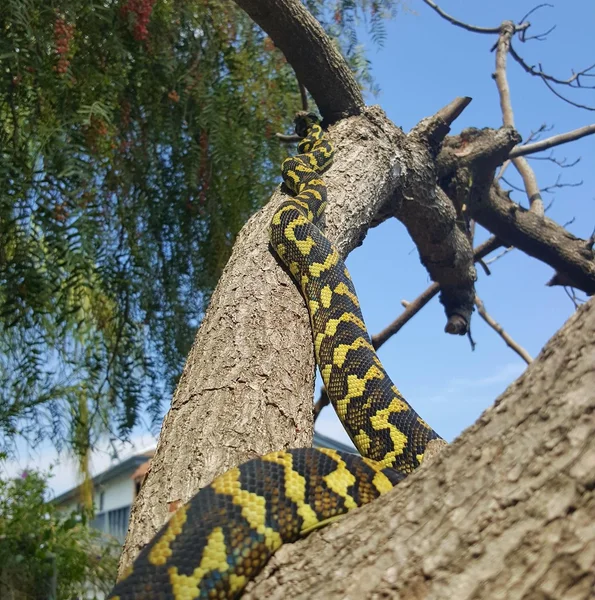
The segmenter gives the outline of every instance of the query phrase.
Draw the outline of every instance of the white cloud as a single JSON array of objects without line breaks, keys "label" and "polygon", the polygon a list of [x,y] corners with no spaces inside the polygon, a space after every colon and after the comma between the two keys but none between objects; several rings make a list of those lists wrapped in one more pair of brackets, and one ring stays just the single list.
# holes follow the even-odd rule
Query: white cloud
[{"label": "white cloud", "polygon": [[502,366],[496,371],[484,377],[472,378],[457,378],[451,379],[447,387],[450,392],[451,389],[480,388],[487,387],[504,383],[508,385],[524,372],[526,365],[520,361],[509,363]]}]

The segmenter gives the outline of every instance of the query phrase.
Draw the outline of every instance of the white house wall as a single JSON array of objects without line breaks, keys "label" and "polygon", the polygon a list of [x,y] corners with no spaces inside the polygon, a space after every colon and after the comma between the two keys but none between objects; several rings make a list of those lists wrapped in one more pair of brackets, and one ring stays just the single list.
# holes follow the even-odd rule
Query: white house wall
[{"label": "white house wall", "polygon": [[[130,477],[130,473],[111,478],[104,484],[97,484],[95,490],[95,506],[96,512],[105,512],[129,506],[133,503],[135,487],[134,481]],[[100,494],[103,493],[103,507],[100,506]]]}]

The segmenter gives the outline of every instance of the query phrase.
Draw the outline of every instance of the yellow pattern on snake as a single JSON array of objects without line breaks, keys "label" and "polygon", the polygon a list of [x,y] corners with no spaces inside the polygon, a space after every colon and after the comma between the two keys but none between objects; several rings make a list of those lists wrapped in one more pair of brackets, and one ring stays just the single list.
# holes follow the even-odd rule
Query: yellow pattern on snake
[{"label": "yellow pattern on snake", "polygon": [[125,577],[116,585],[110,597],[116,600],[179,600],[236,598],[281,544],[293,541],[352,509],[367,503],[386,492],[420,464],[428,442],[439,436],[424,422],[399,393],[382,366],[370,342],[350,276],[338,252],[317,226],[326,204],[326,187],[320,176],[332,163],[334,150],[315,115],[301,113],[296,119],[296,132],[303,138],[298,147],[299,154],[284,161],[282,171],[285,185],[294,194],[277,209],[270,227],[271,244],[300,286],[309,310],[317,361],[330,398],[347,431],[362,456],[325,449],[300,449],[275,452],[248,462],[221,475],[184,505],[143,550]]}]

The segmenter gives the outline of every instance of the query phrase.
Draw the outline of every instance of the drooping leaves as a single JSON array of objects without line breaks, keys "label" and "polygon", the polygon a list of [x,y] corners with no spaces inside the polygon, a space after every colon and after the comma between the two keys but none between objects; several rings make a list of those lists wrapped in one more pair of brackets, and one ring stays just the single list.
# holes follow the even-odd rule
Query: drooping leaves
[{"label": "drooping leaves", "polygon": [[[210,294],[228,258],[236,235],[248,217],[267,199],[278,178],[278,165],[286,154],[273,133],[287,130],[300,99],[296,80],[284,58],[252,21],[229,0],[133,0],[81,1],[5,0],[0,11],[0,342],[0,447],[8,448],[18,433],[34,440],[50,435],[57,445],[64,442],[82,458],[101,432],[124,437],[138,421],[142,407],[155,417],[175,383]],[[373,39],[382,40],[381,20],[393,7],[394,1],[309,1],[310,7],[340,44],[363,85],[370,84],[369,66],[356,39],[356,20],[367,15]]]}]

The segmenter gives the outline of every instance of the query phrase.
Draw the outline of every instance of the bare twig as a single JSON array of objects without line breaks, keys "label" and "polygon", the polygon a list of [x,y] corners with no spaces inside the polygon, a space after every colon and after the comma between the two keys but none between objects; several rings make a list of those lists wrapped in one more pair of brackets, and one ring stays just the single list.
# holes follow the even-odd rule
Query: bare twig
[{"label": "bare twig", "polygon": [[493,257],[489,259],[485,260],[485,264],[491,264],[495,262],[504,256],[508,253],[515,249],[515,247],[511,246],[503,249],[500,253]]},{"label": "bare twig", "polygon": [[538,41],[542,41],[546,39],[549,34],[556,29],[556,25],[552,26],[548,30],[543,33],[530,36],[526,36],[525,33],[527,32],[522,32],[520,35],[521,41],[525,42],[534,39]]},{"label": "bare twig", "polygon": [[521,146],[516,146],[509,154],[510,158],[514,158],[538,152],[566,143],[579,139],[588,135],[595,134],[595,124],[591,124],[566,133],[553,136],[544,140],[539,141],[532,144],[528,144]]},{"label": "bare twig", "polygon": [[595,64],[589,66],[582,70],[572,74],[568,79],[560,79],[543,71],[541,63],[538,70],[534,67],[527,64],[521,56],[516,51],[512,45],[510,47],[510,53],[512,57],[527,73],[545,80],[561,85],[565,85],[577,89],[593,89],[595,86],[585,86],[581,84],[580,77],[590,75],[589,72],[595,68]]},{"label": "bare twig", "polygon": [[[297,75],[297,72],[294,71],[300,92],[302,111],[307,112],[309,109],[307,91],[306,87],[301,83]],[[296,134],[292,134],[288,135],[280,133],[276,133],[275,135],[278,141],[282,143],[290,143],[299,142],[301,138]]]},{"label": "bare twig", "polygon": [[551,185],[545,187],[541,189],[542,192],[547,193],[552,193],[553,190],[561,188],[570,187],[578,187],[582,186],[583,182],[584,181],[566,183],[561,181],[561,175],[558,176],[555,183]]},{"label": "bare twig", "polygon": [[[564,289],[565,292],[574,305],[575,309],[578,309],[583,302],[584,304],[584,300],[579,298],[578,297],[574,288],[565,286]],[[548,285],[556,285],[550,282],[549,281]],[[552,281],[556,278],[554,277]]]},{"label": "bare twig", "polygon": [[303,111],[307,111],[309,110],[308,105],[308,100],[306,87],[301,83],[298,78],[298,82],[300,93],[302,108]]},{"label": "bare twig", "polygon": [[511,164],[511,160],[506,160],[501,166],[499,171],[495,177],[495,180],[498,181],[503,178],[503,176],[507,169],[510,165]]},{"label": "bare twig", "polygon": [[330,400],[325,387],[321,387],[320,395],[313,408],[313,422],[315,423],[321,412],[323,408],[330,404]]},{"label": "bare twig", "polygon": [[[559,181],[562,177],[558,176],[555,183],[540,189],[540,192],[547,193],[552,193],[553,190],[566,187],[578,187],[582,185],[584,181],[567,183]],[[503,181],[512,189],[521,192],[525,192],[525,190],[515,185],[504,177],[501,177],[502,181]]]},{"label": "bare twig", "polygon": [[519,24],[522,23],[526,22],[529,16],[538,10],[545,7],[553,8],[553,5],[548,3],[543,3],[538,5],[533,8],[528,12],[519,20]]},{"label": "bare twig", "polygon": [[[504,125],[514,128],[514,118],[506,72],[507,55],[510,48],[510,41],[515,31],[512,21],[505,21],[501,24],[500,33],[496,48],[496,70],[494,76],[500,98],[500,103]],[[543,217],[544,211],[543,202],[534,172],[525,158],[519,156],[511,159],[522,178],[529,201],[531,211]]]},{"label": "bare twig", "polygon": [[528,352],[517,343],[510,336],[487,312],[483,303],[480,298],[476,295],[475,302],[479,314],[490,327],[499,334],[508,346],[514,351],[528,364],[532,363],[532,359]]},{"label": "bare twig", "polygon": [[567,98],[554,89],[552,85],[544,78],[542,80],[547,87],[555,95],[559,98],[575,107],[591,111],[595,111],[595,107],[593,107],[577,103]]},{"label": "bare twig", "polygon": [[581,157],[577,158],[571,163],[567,163],[567,158],[559,159],[554,156],[551,152],[550,155],[545,157],[529,156],[527,160],[536,160],[547,161],[551,162],[560,168],[564,169],[571,168],[575,166],[581,161]]},{"label": "bare twig", "polygon": [[437,283],[433,283],[413,301],[408,303],[404,311],[387,327],[371,338],[372,344],[376,350],[389,339],[394,335],[433,298],[440,290],[440,286]]},{"label": "bare twig", "polygon": [[[489,28],[475,26],[458,20],[444,12],[442,9],[431,0],[423,0],[429,6],[443,18],[452,24],[462,28],[468,31],[486,34],[498,34],[501,28],[497,27]],[[528,23],[521,23],[515,26],[514,32],[526,30],[531,25]]]},{"label": "bare twig", "polygon": [[286,134],[276,133],[275,135],[279,142],[286,143],[293,143],[298,142],[302,139],[296,134]]}]

